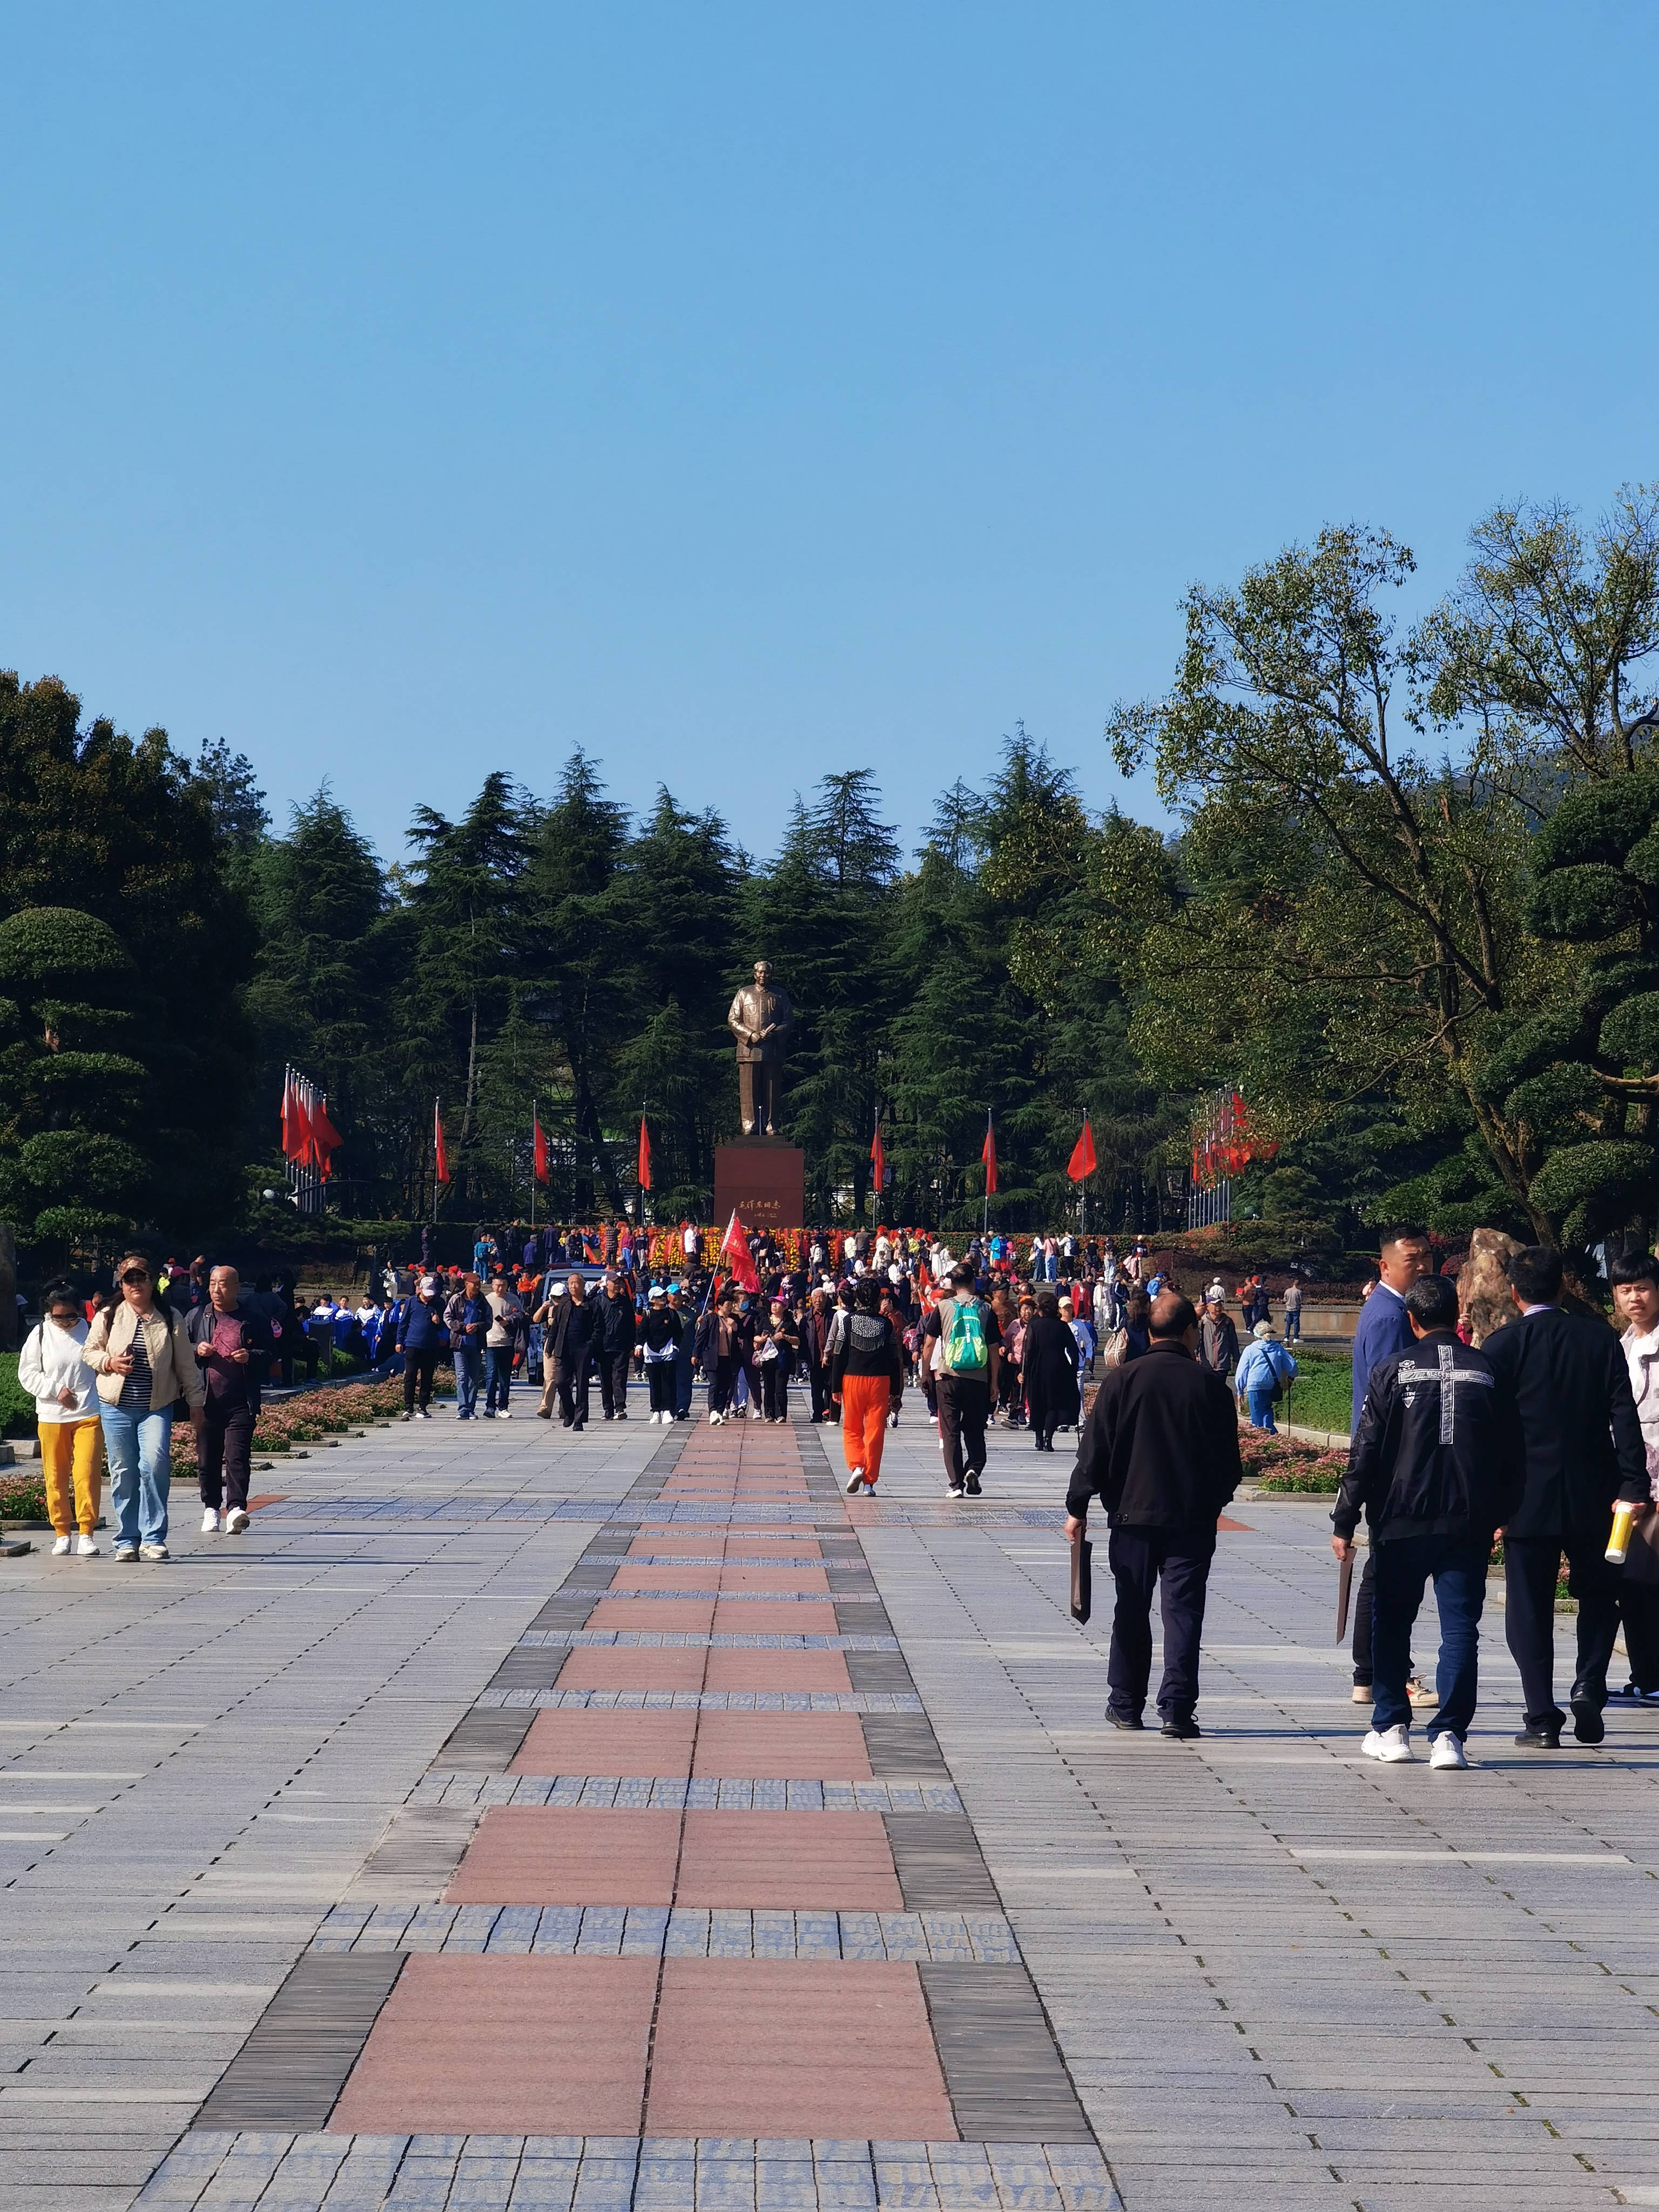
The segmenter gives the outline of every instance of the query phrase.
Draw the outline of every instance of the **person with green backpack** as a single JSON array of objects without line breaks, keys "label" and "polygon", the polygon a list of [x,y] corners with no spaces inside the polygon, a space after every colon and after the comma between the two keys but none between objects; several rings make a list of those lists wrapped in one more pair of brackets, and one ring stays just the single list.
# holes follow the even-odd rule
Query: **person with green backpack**
[{"label": "person with green backpack", "polygon": [[987,1456],[986,1426],[995,1392],[1001,1333],[992,1307],[975,1295],[974,1269],[964,1261],[951,1270],[951,1292],[939,1299],[927,1320],[921,1353],[924,1373],[931,1372],[936,1392],[939,1438],[947,1471],[947,1495],[955,1498],[979,1495]]}]

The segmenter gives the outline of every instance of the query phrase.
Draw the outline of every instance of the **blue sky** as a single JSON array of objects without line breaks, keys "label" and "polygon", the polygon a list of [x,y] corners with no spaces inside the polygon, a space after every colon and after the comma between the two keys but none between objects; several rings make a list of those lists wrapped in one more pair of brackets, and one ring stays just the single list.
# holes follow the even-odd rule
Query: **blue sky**
[{"label": "blue sky", "polygon": [[752,851],[770,850],[793,794],[831,769],[872,767],[908,838],[953,777],[983,778],[1017,717],[1079,772],[1091,803],[1152,804],[1117,784],[1099,737],[1112,702],[1164,687],[1188,580],[1222,581],[1328,520],[1384,522],[1418,550],[1425,600],[1454,576],[1469,521],[1499,497],[1562,495],[1593,511],[1623,480],[1659,477],[1658,207],[1640,114],[1659,73],[1659,9],[1639,4],[1176,5],[744,4],[33,8],[0,9],[8,125],[0,159],[1,665],[57,675],[128,728],[162,722],[186,750],[220,735],[253,757],[279,820],[325,776],[390,858],[416,799],[456,812],[496,765],[545,791],[574,744],[595,753],[618,796],[720,806]]}]

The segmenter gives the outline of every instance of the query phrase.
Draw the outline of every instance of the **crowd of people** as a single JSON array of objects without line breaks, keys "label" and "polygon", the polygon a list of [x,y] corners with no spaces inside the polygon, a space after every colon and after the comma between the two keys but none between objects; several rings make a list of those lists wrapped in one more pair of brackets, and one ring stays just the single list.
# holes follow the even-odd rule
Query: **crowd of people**
[{"label": "crowd of people", "polygon": [[[1296,1364],[1273,1329],[1264,1285],[1212,1283],[1198,1304],[1160,1279],[1145,1251],[1054,1237],[1013,1254],[1006,1238],[969,1238],[959,1257],[942,1241],[884,1232],[805,1240],[797,1256],[758,1234],[719,1277],[689,1253],[684,1275],[649,1282],[621,1245],[609,1262],[501,1256],[483,1237],[472,1268],[397,1270],[354,1303],[326,1294],[301,1311],[285,1278],[260,1276],[251,1291],[228,1264],[160,1269],[131,1251],[91,1302],[66,1280],[49,1285],[20,1356],[19,1380],[35,1399],[55,1553],[94,1557],[106,1463],[121,1561],[167,1559],[172,1428],[180,1413],[192,1427],[205,1534],[246,1528],[251,1444],[264,1380],[324,1344],[403,1373],[405,1419],[429,1420],[436,1368],[453,1366],[457,1419],[512,1419],[515,1380],[537,1388],[536,1415],[580,1433],[590,1420],[595,1378],[604,1419],[626,1421],[630,1378],[644,1382],[653,1425],[690,1419],[700,1378],[709,1421],[787,1422],[792,1382],[805,1384],[811,1420],[840,1425],[849,1494],[873,1491],[908,1389],[926,1398],[953,1498],[981,1495],[992,1424],[1026,1429],[1043,1453],[1063,1429],[1079,1431],[1066,1530],[1081,1541],[1094,1501],[1105,1504],[1116,1600],[1109,1666],[1110,1719],[1142,1727],[1152,1663],[1151,1605],[1162,1604],[1164,1668],[1157,1703],[1166,1735],[1197,1734],[1198,1650],[1218,1517],[1240,1481],[1239,1411],[1271,1427],[1273,1399]],[[1410,1759],[1413,1707],[1425,1707],[1432,1767],[1459,1770],[1476,1706],[1478,1631],[1494,1540],[1504,1545],[1506,1634],[1526,1699],[1520,1747],[1555,1749],[1568,1718],[1553,1696],[1553,1611],[1562,1557],[1577,1607],[1576,1664],[1567,1704],[1577,1741],[1600,1743],[1607,1702],[1659,1703],[1659,1260],[1637,1252],[1610,1270],[1622,1336],[1563,1309],[1561,1255],[1545,1247],[1518,1251],[1509,1263],[1515,1319],[1477,1347],[1425,1236],[1402,1231],[1385,1238],[1354,1336],[1352,1449],[1333,1517],[1335,1555],[1351,1569],[1362,1520],[1370,1531],[1354,1608],[1354,1698],[1373,1705],[1364,1752],[1386,1763]],[[1434,1686],[1418,1678],[1410,1655],[1413,1626],[1432,1582],[1442,1631]],[[1613,1691],[1607,1677],[1622,1621],[1632,1680]],[[1608,1520],[1621,1502],[1635,1530],[1622,1558]],[[1285,1301],[1286,1339],[1301,1316],[1294,1285]],[[1086,1419],[1082,1385],[1100,1368]]]},{"label": "crowd of people", "polygon": [[[1513,1319],[1474,1346],[1453,1281],[1436,1272],[1428,1238],[1403,1231],[1382,1241],[1377,1280],[1361,1312],[1353,1352],[1353,1425],[1347,1467],[1333,1513],[1333,1551],[1351,1574],[1361,1521],[1370,1534],[1355,1617],[1354,1698],[1373,1707],[1363,1753],[1388,1764],[1411,1759],[1413,1707],[1425,1705],[1431,1768],[1462,1771],[1478,1696],[1478,1632],[1494,1544],[1502,1541],[1507,1641],[1521,1676],[1525,1713],[1515,1744],[1530,1751],[1558,1750],[1569,1715],[1579,1744],[1600,1744],[1608,1702],[1659,1703],[1659,1258],[1643,1251],[1614,1261],[1609,1274],[1622,1335],[1562,1306],[1562,1256],[1549,1247],[1521,1249],[1508,1262]],[[1242,1477],[1237,1411],[1202,1350],[1207,1316],[1169,1289],[1152,1301],[1150,1357],[1103,1377],[1086,1421],[1067,1498],[1067,1537],[1084,1542],[1093,1504],[1104,1504],[1116,1597],[1109,1665],[1109,1717],[1120,1728],[1140,1729],[1150,1686],[1152,1602],[1161,1602],[1164,1668],[1157,1700],[1164,1735],[1196,1735],[1200,1638],[1218,1520]],[[1562,1559],[1577,1608],[1575,1665],[1565,1712],[1554,1696],[1554,1606]],[[1413,1675],[1411,1633],[1430,1583],[1439,1610],[1440,1653],[1432,1688]],[[1607,1679],[1621,1621],[1632,1679],[1614,1691]]]}]

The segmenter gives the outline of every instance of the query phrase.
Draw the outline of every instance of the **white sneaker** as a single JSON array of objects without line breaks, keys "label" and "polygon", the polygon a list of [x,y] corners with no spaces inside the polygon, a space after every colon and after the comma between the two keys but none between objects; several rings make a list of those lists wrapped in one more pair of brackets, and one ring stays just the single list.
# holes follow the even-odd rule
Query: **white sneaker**
[{"label": "white sneaker", "polygon": [[130,1544],[118,1544],[114,1554],[115,1562],[124,1564],[136,1562],[139,1555],[138,1547]]},{"label": "white sneaker", "polygon": [[71,1548],[71,1538],[67,1535],[62,1535],[56,1540],[52,1548],[52,1556],[68,1556]]},{"label": "white sneaker", "polygon": [[143,1561],[157,1562],[167,1559],[170,1555],[166,1543],[141,1543],[138,1553],[139,1558]]},{"label": "white sneaker", "polygon": [[720,1413],[711,1411],[708,1416],[708,1425],[721,1425],[725,1417]]},{"label": "white sneaker", "polygon": [[237,1534],[244,1533],[250,1525],[251,1516],[246,1510],[239,1508],[234,1510],[226,1516],[225,1526],[229,1533]]},{"label": "white sneaker", "polygon": [[434,1418],[429,1410],[417,1409],[416,1418],[422,1420],[429,1421]]},{"label": "white sneaker", "polygon": [[79,1536],[76,1547],[76,1555],[83,1559],[100,1555],[100,1547],[90,1534],[83,1534]]},{"label": "white sneaker", "polygon": [[509,1409],[502,1408],[498,1411],[497,1418],[503,1420],[512,1419],[513,1416]]},{"label": "white sneaker", "polygon": [[1368,1732],[1361,1746],[1363,1755],[1387,1763],[1401,1763],[1413,1761],[1415,1756],[1410,1746],[1408,1730],[1405,1725],[1397,1723],[1380,1733],[1374,1729]]},{"label": "white sneaker", "polygon": [[865,1482],[865,1473],[863,1469],[854,1469],[845,1486],[845,1494],[853,1495],[860,1492]]},{"label": "white sneaker", "polygon": [[1468,1763],[1461,1741],[1448,1729],[1441,1733],[1432,1740],[1429,1763],[1432,1770],[1467,1770]]},{"label": "white sneaker", "polygon": [[217,1533],[220,1527],[220,1516],[217,1509],[210,1508],[204,1510],[201,1524],[201,1533],[205,1534]]}]

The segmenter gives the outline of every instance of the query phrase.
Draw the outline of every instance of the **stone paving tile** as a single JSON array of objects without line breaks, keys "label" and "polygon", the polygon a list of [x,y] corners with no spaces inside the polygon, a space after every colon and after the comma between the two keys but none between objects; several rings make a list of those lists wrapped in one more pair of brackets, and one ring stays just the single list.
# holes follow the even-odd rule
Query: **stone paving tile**
[{"label": "stone paving tile", "polygon": [[602,2134],[638,2130],[658,1971],[653,1957],[469,1956],[449,1954],[410,1958],[336,2108],[331,2127],[343,2134],[450,2126],[474,2130],[481,2120],[504,2132]]},{"label": "stone paving tile", "polygon": [[956,2132],[915,1967],[890,1963],[669,1958],[664,1964],[647,2119],[647,2130],[685,2131],[726,2125],[736,2135],[761,2120],[806,2133],[833,2122],[873,2139],[902,2126],[927,2137],[948,2137]]}]

